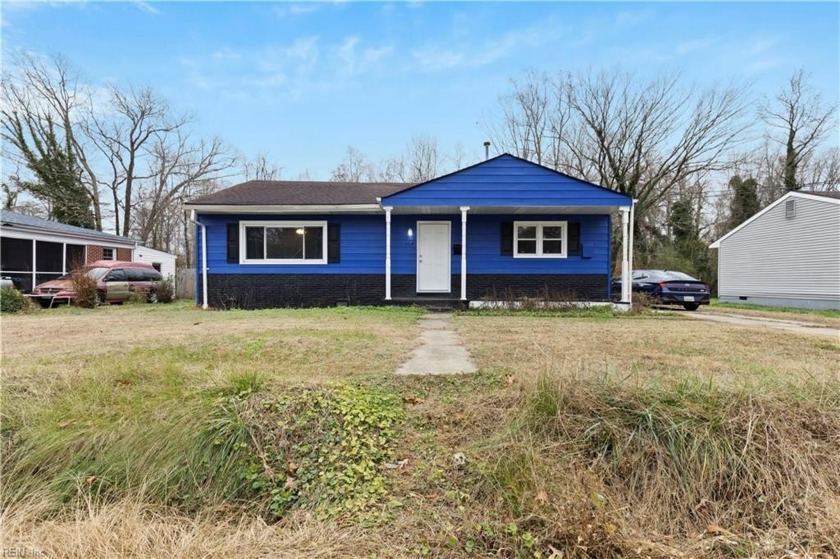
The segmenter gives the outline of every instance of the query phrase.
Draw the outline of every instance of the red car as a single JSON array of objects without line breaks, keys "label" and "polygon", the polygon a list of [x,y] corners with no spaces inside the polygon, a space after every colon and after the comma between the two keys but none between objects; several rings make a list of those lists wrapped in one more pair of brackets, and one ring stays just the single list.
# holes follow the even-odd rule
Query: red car
[{"label": "red car", "polygon": [[[150,303],[157,302],[156,290],[158,283],[164,278],[151,264],[139,262],[115,261],[97,261],[82,268],[79,272],[84,273],[97,281],[97,288],[101,303],[121,303],[127,301],[130,297],[132,292],[143,290],[147,293],[147,298]],[[74,296],[72,278],[72,274],[67,274],[57,279],[45,282],[36,286],[29,296],[45,308],[51,307],[56,304],[72,302]]]}]

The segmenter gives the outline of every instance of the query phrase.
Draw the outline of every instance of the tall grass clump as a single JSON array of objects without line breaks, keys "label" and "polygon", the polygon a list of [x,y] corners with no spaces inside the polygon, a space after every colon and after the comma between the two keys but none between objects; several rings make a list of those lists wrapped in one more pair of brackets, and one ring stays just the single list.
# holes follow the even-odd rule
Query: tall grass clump
[{"label": "tall grass clump", "polygon": [[[710,380],[687,378],[678,382],[634,382],[558,373],[539,375],[523,387],[518,415],[501,438],[490,445],[486,499],[501,499],[512,515],[529,526],[545,545],[566,550],[570,556],[609,556],[632,554],[640,548],[655,556],[693,548],[701,555],[744,556],[777,556],[793,549],[836,556],[840,553],[840,388],[837,384],[799,385],[794,396],[782,391],[763,391],[758,387],[734,389],[720,387]],[[682,540],[677,549],[662,545]]]},{"label": "tall grass clump", "polygon": [[24,501],[34,493],[51,500],[55,513],[88,500],[105,504],[140,494],[151,502],[189,511],[247,498],[250,492],[241,470],[248,461],[248,428],[238,412],[244,383],[234,380],[218,388],[188,389],[178,370],[144,370],[135,365],[127,365],[79,380],[73,386],[51,398],[6,406],[3,431],[2,488],[4,507]]},{"label": "tall grass clump", "polygon": [[383,390],[340,384],[318,387],[291,387],[273,395],[263,390],[263,376],[249,370],[225,375],[210,386],[195,389],[180,369],[166,366],[144,368],[132,363],[75,380],[73,387],[24,403],[17,399],[4,419],[2,445],[2,508],[23,509],[36,497],[40,509],[60,517],[75,511],[127,501],[169,507],[181,514],[202,514],[219,507],[256,514],[269,521],[284,518],[298,508],[317,512],[319,516],[376,519],[388,489],[383,464],[391,459],[403,406],[399,398]]}]

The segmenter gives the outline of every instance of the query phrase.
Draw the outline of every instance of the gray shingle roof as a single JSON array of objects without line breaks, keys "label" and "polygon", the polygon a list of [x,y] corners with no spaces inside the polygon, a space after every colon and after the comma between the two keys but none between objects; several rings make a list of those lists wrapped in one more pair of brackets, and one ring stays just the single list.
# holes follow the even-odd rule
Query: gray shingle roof
[{"label": "gray shingle roof", "polygon": [[38,229],[43,231],[70,236],[80,236],[91,239],[97,239],[108,242],[127,244],[134,244],[136,239],[70,225],[6,210],[0,210],[0,221],[4,227],[23,227],[31,229]]},{"label": "gray shingle roof", "polygon": [[310,181],[275,181],[253,180],[190,200],[189,205],[335,205],[358,204],[376,204],[376,197],[384,197],[413,186],[413,183],[361,183]]}]

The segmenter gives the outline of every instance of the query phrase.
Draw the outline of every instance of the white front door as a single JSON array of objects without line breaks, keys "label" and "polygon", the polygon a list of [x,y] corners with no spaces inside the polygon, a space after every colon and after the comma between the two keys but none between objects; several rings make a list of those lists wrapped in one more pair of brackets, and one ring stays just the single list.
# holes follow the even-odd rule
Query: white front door
[{"label": "white front door", "polygon": [[451,259],[450,255],[451,237],[451,222],[417,222],[417,292],[424,293],[449,293],[451,289]]}]

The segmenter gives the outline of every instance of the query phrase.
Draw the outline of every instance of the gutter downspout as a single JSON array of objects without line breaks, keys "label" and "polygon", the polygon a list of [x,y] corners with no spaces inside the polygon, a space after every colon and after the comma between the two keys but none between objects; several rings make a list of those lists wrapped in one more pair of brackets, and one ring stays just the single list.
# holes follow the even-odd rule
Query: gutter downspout
[{"label": "gutter downspout", "polygon": [[207,284],[207,253],[206,230],[206,226],[197,220],[195,210],[191,210],[190,220],[200,227],[202,231],[201,240],[202,238],[201,246],[202,272],[202,309],[209,309],[208,301]]}]

